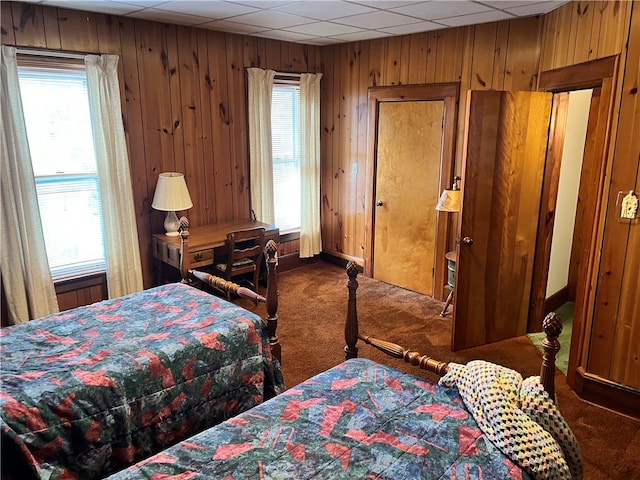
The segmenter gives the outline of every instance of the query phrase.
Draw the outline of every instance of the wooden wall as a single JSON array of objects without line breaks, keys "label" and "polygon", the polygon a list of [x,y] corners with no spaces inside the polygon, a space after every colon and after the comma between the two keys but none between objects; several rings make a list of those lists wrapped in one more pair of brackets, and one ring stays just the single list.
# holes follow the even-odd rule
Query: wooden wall
[{"label": "wooden wall", "polygon": [[[367,89],[372,86],[381,86],[459,82],[461,95],[459,109],[463,112],[468,89],[521,90],[534,90],[536,85],[542,30],[542,19],[538,17],[525,18],[381,39],[328,46],[321,50],[324,75],[322,82],[321,138],[322,166],[321,190],[323,251],[336,256],[360,261],[364,258],[365,236],[370,228],[365,221],[365,192],[373,186],[365,184],[367,140]],[[460,171],[464,122],[458,122],[456,172]]]},{"label": "wooden wall", "polygon": [[580,354],[576,364],[588,374],[640,390],[640,277],[640,224],[618,223],[616,216],[616,198],[619,191],[640,190],[640,100],[638,92],[640,81],[640,3],[619,1],[599,2],[572,2],[544,17],[540,71],[559,68],[613,55],[619,55],[617,76],[608,143],[607,172],[604,198],[594,227],[599,233],[597,265],[593,275],[591,300],[584,324],[580,325]]},{"label": "wooden wall", "polygon": [[[136,213],[145,287],[153,285],[151,234],[162,230],[164,213],[153,210],[151,204],[158,174],[164,171],[184,172],[194,205],[187,213],[192,226],[238,218],[247,218],[250,212],[245,67],[257,66],[278,71],[321,72],[319,47],[303,45],[121,17],[21,3],[1,2],[2,44],[82,53],[112,53],[120,55],[123,114],[132,172]],[[296,252],[297,242],[280,245],[281,253]]]}]

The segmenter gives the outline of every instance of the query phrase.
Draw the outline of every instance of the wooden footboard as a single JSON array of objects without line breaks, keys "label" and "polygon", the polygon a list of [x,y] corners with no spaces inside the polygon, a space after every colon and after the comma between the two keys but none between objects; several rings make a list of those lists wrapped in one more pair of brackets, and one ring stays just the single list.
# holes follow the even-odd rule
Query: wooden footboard
[{"label": "wooden footboard", "polygon": [[226,293],[228,292],[250,300],[256,304],[265,302],[267,313],[265,320],[268,327],[271,350],[272,354],[281,362],[281,347],[277,333],[278,318],[277,313],[278,304],[277,281],[277,245],[273,240],[269,240],[265,248],[267,271],[267,282],[266,297],[250,289],[206,272],[190,269],[189,260],[189,246],[188,242],[189,232],[189,221],[183,216],[180,220],[181,252],[180,257],[180,272],[183,283],[190,284],[196,279]]},{"label": "wooden footboard", "polygon": [[[397,344],[365,335],[360,334],[357,314],[356,293],[358,286],[357,277],[359,269],[358,265],[349,261],[346,267],[347,277],[348,301],[345,325],[345,355],[347,359],[358,357],[357,341],[360,340],[395,358],[401,359],[408,363],[441,376],[447,373],[449,369],[448,364],[434,359],[421,353],[409,350]],[[551,312],[544,318],[543,327],[546,337],[541,344],[544,351],[540,375],[542,385],[553,400],[555,396],[555,361],[556,355],[560,348],[558,337],[562,330],[562,322],[555,313]]]}]

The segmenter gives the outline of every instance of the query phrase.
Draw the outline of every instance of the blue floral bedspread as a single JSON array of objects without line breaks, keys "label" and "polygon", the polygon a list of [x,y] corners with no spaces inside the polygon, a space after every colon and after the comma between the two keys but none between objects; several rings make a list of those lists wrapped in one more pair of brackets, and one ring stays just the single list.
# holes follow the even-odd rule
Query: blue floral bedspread
[{"label": "blue floral bedspread", "polygon": [[154,479],[374,479],[530,479],[528,475],[500,452],[479,429],[457,392],[364,359],[352,359],[332,368],[268,401],[112,476],[109,480]]},{"label": "blue floral bedspread", "polygon": [[101,478],[256,405],[285,389],[279,363],[271,357],[266,324],[255,314],[207,293],[183,284],[170,284],[46,317],[0,330],[0,418],[3,471],[12,470],[21,478],[27,475],[43,478]]}]

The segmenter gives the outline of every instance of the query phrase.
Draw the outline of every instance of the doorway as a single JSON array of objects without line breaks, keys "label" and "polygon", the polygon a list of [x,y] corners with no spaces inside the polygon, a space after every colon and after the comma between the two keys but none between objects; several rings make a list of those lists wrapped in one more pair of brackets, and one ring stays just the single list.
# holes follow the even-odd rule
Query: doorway
[{"label": "doorway", "polygon": [[374,278],[398,286],[433,297],[433,276],[435,261],[436,211],[434,207],[439,197],[439,179],[442,145],[442,121],[444,113],[444,101],[425,101],[384,102],[379,105],[376,159],[375,229],[374,234]]},{"label": "doorway", "polygon": [[436,213],[435,208],[439,192],[453,181],[453,173],[458,93],[458,84],[439,84],[435,85],[404,85],[388,87],[373,87],[369,89],[369,126],[366,179],[370,188],[365,195],[365,223],[366,227],[364,269],[365,275],[420,292],[443,300],[446,281],[446,267],[443,259],[447,250],[450,227],[448,217]]}]

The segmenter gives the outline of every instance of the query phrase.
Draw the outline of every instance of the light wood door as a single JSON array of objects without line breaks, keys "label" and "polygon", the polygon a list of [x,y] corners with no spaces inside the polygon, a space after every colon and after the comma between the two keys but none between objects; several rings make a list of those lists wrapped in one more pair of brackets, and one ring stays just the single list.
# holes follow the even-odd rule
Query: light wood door
[{"label": "light wood door", "polygon": [[432,101],[383,102],[379,104],[377,136],[376,168],[374,254],[374,278],[418,292],[433,296],[433,274],[436,243],[436,214],[442,153],[444,100]]},{"label": "light wood door", "polygon": [[538,220],[552,99],[552,94],[539,92],[518,92],[472,91],[468,98],[465,155],[463,167],[463,203],[460,220],[454,303],[454,320],[452,340],[452,349],[456,350],[501,340],[526,333]]}]

